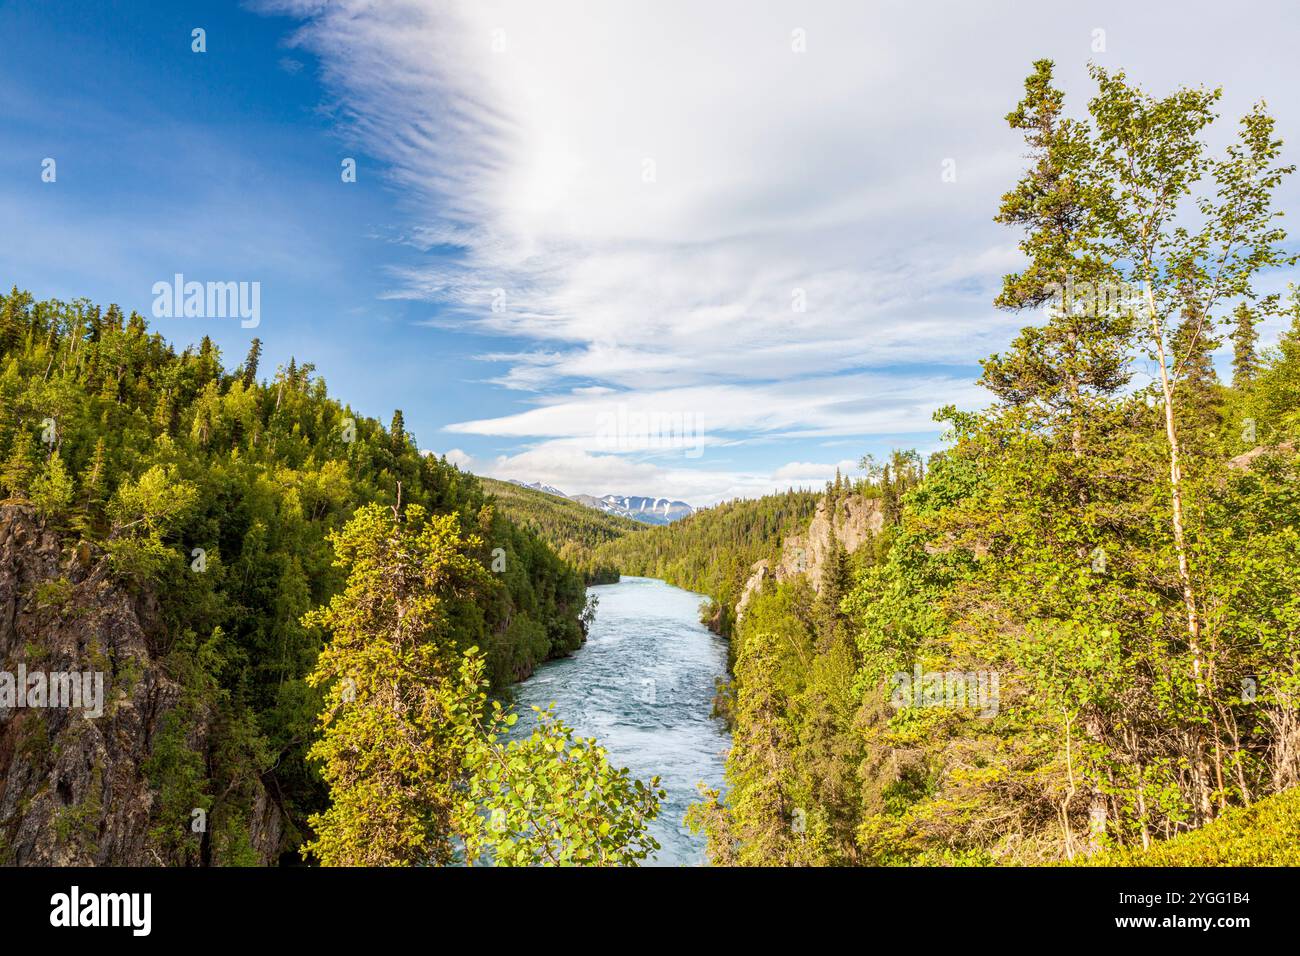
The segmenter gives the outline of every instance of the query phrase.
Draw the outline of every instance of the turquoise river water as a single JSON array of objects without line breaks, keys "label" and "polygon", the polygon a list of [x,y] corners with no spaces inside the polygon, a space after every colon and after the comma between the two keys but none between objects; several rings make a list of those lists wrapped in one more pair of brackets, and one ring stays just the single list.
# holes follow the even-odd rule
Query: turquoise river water
[{"label": "turquoise river water", "polygon": [[618,584],[594,586],[588,590],[599,602],[586,644],[570,657],[545,664],[515,689],[521,718],[515,732],[531,732],[531,706],[555,705],[555,712],[581,736],[596,736],[607,749],[613,764],[626,767],[642,781],[657,774],[668,794],[651,830],[662,847],[651,862],[658,865],[699,865],[705,862],[703,837],[693,836],[681,822],[688,805],[697,799],[696,783],[722,786],[724,755],[731,742],[721,721],[710,716],[715,679],[726,674],[726,643],[699,623],[699,606],[705,598],[654,579],[624,576]]}]

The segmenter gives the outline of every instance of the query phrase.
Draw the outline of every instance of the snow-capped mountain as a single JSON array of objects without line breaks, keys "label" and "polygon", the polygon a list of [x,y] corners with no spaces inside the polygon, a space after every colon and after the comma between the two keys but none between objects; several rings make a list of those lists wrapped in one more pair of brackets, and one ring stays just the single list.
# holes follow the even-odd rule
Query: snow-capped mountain
[{"label": "snow-capped mountain", "polygon": [[605,495],[598,498],[590,495],[574,495],[572,499],[593,508],[633,519],[644,523],[657,525],[668,524],[694,513],[694,508],[685,502],[663,498],[654,498],[634,496]]},{"label": "snow-capped mountain", "polygon": [[643,498],[634,494],[605,494],[598,498],[585,494],[573,494],[573,500],[600,511],[606,511],[612,515],[621,515],[643,524],[670,524],[696,511],[684,501],[675,501],[671,498]]},{"label": "snow-capped mountain", "polygon": [[534,490],[540,491],[545,493],[564,498],[570,497],[555,487],[543,484],[539,482],[527,483],[513,479],[509,479],[509,483]]},{"label": "snow-capped mountain", "polygon": [[606,495],[599,497],[584,494],[568,495],[556,488],[536,482],[528,483],[511,479],[513,484],[576,501],[590,508],[625,517],[647,524],[658,525],[668,524],[694,513],[695,509],[685,502],[666,498],[654,498],[638,496]]}]

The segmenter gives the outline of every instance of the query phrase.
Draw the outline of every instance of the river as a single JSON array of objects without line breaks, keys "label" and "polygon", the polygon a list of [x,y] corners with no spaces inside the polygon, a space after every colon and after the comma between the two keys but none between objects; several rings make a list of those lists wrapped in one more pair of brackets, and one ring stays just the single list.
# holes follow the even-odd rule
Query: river
[{"label": "river", "polygon": [[650,830],[662,846],[650,863],[657,865],[700,865],[705,862],[704,837],[692,835],[681,821],[688,806],[697,799],[697,782],[722,787],[724,754],[731,742],[721,720],[710,717],[715,679],[726,674],[726,643],[699,623],[699,606],[706,597],[648,578],[624,576],[619,583],[588,588],[599,604],[585,644],[570,657],[546,663],[515,689],[521,718],[515,732],[532,732],[531,705],[545,707],[554,701],[556,714],[580,736],[596,737],[606,747],[612,764],[627,767],[642,781],[659,774],[667,796]]}]

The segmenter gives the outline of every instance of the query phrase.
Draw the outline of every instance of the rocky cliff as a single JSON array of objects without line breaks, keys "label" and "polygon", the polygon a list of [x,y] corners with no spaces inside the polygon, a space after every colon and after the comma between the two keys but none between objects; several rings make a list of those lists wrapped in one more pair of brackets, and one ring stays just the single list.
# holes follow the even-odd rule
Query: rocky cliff
[{"label": "rocky cliff", "polygon": [[[175,847],[184,839],[208,847],[204,835],[160,833],[160,795],[146,768],[167,716],[178,706],[182,688],[166,674],[157,656],[157,602],[148,594],[134,595],[111,581],[107,559],[89,544],[69,542],[43,526],[32,510],[22,504],[0,503],[0,865],[172,865],[183,861]],[[258,784],[259,792],[245,825],[251,848],[262,863],[274,862],[279,853],[284,829],[280,813]],[[212,722],[201,707],[184,729],[184,746],[207,760],[215,743]],[[68,688],[79,678],[86,693],[78,700],[74,688],[69,706]]]},{"label": "rocky cliff", "polygon": [[840,497],[830,505],[826,496],[822,497],[806,531],[788,536],[784,539],[780,556],[774,564],[766,558],[755,563],[737,604],[736,614],[739,619],[752,598],[769,579],[781,582],[797,575],[806,575],[815,590],[819,587],[823,565],[837,541],[850,555],[883,528],[884,514],[880,499],[849,495]]}]

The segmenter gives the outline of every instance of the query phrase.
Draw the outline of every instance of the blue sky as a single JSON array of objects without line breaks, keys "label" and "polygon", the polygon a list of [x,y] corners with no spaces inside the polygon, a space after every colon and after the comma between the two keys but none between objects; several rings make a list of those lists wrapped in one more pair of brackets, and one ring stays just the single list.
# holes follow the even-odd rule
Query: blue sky
[{"label": "blue sky", "polygon": [[[1016,235],[991,222],[999,195],[1016,179],[1023,149],[1002,121],[1035,57],[1056,57],[1063,87],[1081,109],[1089,59],[1123,69],[1158,92],[1180,83],[1224,84],[1226,118],[1265,97],[1289,142],[1300,141],[1300,70],[1290,49],[1298,17],[1289,4],[1178,5],[1179,18],[1118,4],[949,5],[927,13],[905,3],[676,3],[474,2],[72,3],[0,4],[1,63],[0,278],[44,297],[86,297],[150,315],[153,283],[171,278],[262,283],[261,326],[251,331],[226,318],[151,320],[178,348],[209,334],[236,365],[254,333],[264,340],[266,370],[293,357],[314,363],[337,396],[383,421],[399,406],[422,444],[480,473],[547,482],[570,492],[670,495],[698,504],[823,480],[864,453],[940,443],[929,413],[942,403],[979,404],[977,359],[1004,346],[1032,318],[990,308],[1001,274],[1017,267]],[[356,158],[357,182],[340,181],[343,158]],[[41,182],[43,158],[56,159],[57,181]],[[193,28],[206,30],[206,53],[191,51]],[[1295,209],[1296,184],[1287,184],[1282,206]]]},{"label": "blue sky", "polygon": [[[57,3],[0,7],[0,34],[14,42],[0,69],[4,90],[5,149],[0,154],[0,208],[9,224],[3,243],[4,280],[46,296],[114,301],[150,316],[152,284],[179,272],[196,279],[261,281],[263,320],[255,331],[224,320],[150,319],[153,326],[181,347],[209,333],[233,366],[241,359],[253,334],[264,340],[268,367],[296,358],[314,362],[338,396],[385,420],[400,406],[420,437],[474,410],[508,409],[493,388],[472,385],[484,372],[472,358],[493,346],[476,335],[436,336],[413,324],[429,311],[412,303],[383,300],[388,268],[407,254],[391,242],[397,195],[357,143],[348,143],[326,108],[314,57],[282,46],[293,21],[257,15],[233,4],[132,3],[116,5]],[[354,185],[340,182],[340,161],[345,155],[357,158],[362,172]],[[207,32],[207,53],[191,52],[191,29],[201,22]],[[46,156],[57,160],[57,182],[41,183],[38,164]]]}]

